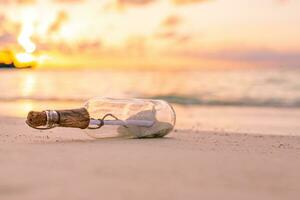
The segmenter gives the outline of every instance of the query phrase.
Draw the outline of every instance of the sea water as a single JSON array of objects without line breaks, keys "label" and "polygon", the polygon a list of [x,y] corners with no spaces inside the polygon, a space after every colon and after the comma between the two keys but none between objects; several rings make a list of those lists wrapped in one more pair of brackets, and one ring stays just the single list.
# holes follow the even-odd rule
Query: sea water
[{"label": "sea water", "polygon": [[86,69],[74,70],[0,70],[0,102],[7,102],[23,100],[54,101],[84,101],[94,96],[117,97],[157,98],[166,100],[172,103],[194,105],[215,105],[248,106],[273,107],[300,107],[300,69],[296,68],[252,68],[248,69],[192,70],[162,70],[158,71],[144,70],[90,70]]}]

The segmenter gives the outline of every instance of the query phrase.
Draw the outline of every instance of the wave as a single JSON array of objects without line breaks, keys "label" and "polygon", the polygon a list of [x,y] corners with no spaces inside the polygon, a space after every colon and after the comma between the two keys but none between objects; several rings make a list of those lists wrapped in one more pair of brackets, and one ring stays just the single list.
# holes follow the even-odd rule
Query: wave
[{"label": "wave", "polygon": [[[275,107],[296,108],[300,107],[300,99],[298,99],[291,101],[273,98],[274,99],[263,99],[265,100],[259,99],[247,98],[223,100],[224,99],[203,99],[189,96],[179,95],[159,95],[149,96],[137,97],[135,98],[157,99],[161,99],[166,101],[170,103],[184,105],[192,105],[221,106],[234,106],[243,107],[241,106],[248,107]],[[65,102],[85,102],[89,98],[71,97],[64,97],[60,98],[54,97],[26,97],[16,96],[14,97],[0,97],[0,102],[22,101],[26,100],[31,101],[52,101],[56,102],[60,101]]]},{"label": "wave", "polygon": [[292,107],[290,108],[300,107],[300,99],[296,100],[292,102],[288,102],[281,99],[267,99],[263,100],[259,99],[246,98],[226,100],[218,99],[202,99],[188,96],[176,95],[158,95],[156,96],[152,96],[147,98],[160,99],[165,100],[171,103],[186,105],[198,105],[219,106],[242,106],[263,107]]}]

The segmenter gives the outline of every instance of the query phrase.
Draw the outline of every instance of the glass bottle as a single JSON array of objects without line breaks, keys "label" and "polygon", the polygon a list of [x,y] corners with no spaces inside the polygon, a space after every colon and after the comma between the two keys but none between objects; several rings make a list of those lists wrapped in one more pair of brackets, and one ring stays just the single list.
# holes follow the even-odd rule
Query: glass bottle
[{"label": "glass bottle", "polygon": [[106,131],[111,132],[116,132],[120,135],[125,136],[131,136],[140,138],[143,137],[162,137],[170,132],[174,127],[176,119],[175,113],[171,105],[162,100],[140,99],[126,99],[104,98],[93,98],[86,102],[84,106],[89,113],[91,119],[90,122],[90,127],[100,126],[98,119],[105,117],[103,121],[103,130],[93,131],[87,131],[88,135],[96,138],[103,137],[101,133]]},{"label": "glass bottle", "polygon": [[[83,108],[68,110],[54,110],[39,112],[31,111],[28,115],[27,124],[33,128],[46,129],[59,126],[62,127],[69,127],[86,129],[86,133],[90,136],[96,138],[102,138],[106,136],[125,136],[137,138],[154,137],[162,137],[171,132],[175,125],[176,119],[175,111],[170,104],[163,100],[143,99],[129,99],[103,98],[97,97],[89,100],[84,104]],[[43,122],[40,122],[43,117]]]}]

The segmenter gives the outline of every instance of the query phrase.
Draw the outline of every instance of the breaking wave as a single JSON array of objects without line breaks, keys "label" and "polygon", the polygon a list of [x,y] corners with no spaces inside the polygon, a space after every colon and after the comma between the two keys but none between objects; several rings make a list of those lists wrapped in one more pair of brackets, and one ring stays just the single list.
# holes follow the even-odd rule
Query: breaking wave
[{"label": "breaking wave", "polygon": [[[154,96],[149,96],[137,97],[135,98],[157,99],[161,99],[166,101],[170,103],[182,105],[193,105],[198,106],[196,105],[215,106],[222,106],[255,107],[275,107],[296,108],[300,107],[300,99],[291,101],[285,101],[287,100],[272,98],[274,99],[254,99],[248,98],[223,100],[217,99],[204,99],[187,96],[179,95],[156,95]],[[55,97],[51,98],[47,97],[48,98],[42,97],[26,97],[16,96],[14,97],[0,97],[0,102],[19,101],[26,101],[24,100],[33,101],[51,101],[55,102],[59,101],[72,102],[85,102],[89,98],[80,98],[76,97],[64,98],[59,98]]]}]

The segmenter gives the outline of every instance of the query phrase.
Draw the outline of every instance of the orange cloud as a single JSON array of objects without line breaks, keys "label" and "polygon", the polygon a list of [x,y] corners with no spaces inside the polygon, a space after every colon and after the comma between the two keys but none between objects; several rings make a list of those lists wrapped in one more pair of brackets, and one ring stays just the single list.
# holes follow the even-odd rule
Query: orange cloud
[{"label": "orange cloud", "polygon": [[181,18],[179,16],[175,15],[170,15],[172,16],[169,16],[165,19],[162,21],[161,25],[164,27],[174,27],[180,24],[181,22]]},{"label": "orange cloud", "polygon": [[170,1],[176,5],[184,5],[192,3],[197,3],[206,2],[210,0],[172,0]]},{"label": "orange cloud", "polygon": [[100,41],[83,41],[79,42],[76,46],[77,47],[75,47],[78,52],[82,52],[86,53],[91,52],[97,52],[102,46]]},{"label": "orange cloud", "polygon": [[0,0],[0,3],[7,4],[12,3],[16,3],[21,5],[26,4],[32,4],[36,3],[36,0]]},{"label": "orange cloud", "polygon": [[86,1],[84,0],[53,0],[54,2],[59,3],[80,3]]},{"label": "orange cloud", "polygon": [[283,4],[287,3],[291,0],[274,0],[277,2]]},{"label": "orange cloud", "polygon": [[134,35],[136,36],[132,36],[127,39],[124,50],[128,55],[142,56],[146,54],[147,52],[147,38],[143,37],[145,36]]},{"label": "orange cloud", "polygon": [[57,15],[57,16],[53,23],[52,24],[51,26],[50,24],[48,31],[49,29],[49,33],[51,33],[59,31],[63,24],[64,23],[68,20],[68,16],[66,12],[62,11],[60,11]]},{"label": "orange cloud", "polygon": [[300,64],[300,51],[278,51],[270,49],[264,48],[254,48],[244,49],[233,48],[229,49],[224,49],[216,51],[195,50],[197,49],[187,51],[183,50],[172,55],[182,57],[195,60],[209,60],[214,61],[227,62],[233,64],[245,64],[259,66],[297,66],[297,68]]},{"label": "orange cloud", "polygon": [[72,55],[74,56],[80,54],[80,55],[85,54],[95,54],[99,53],[100,50],[102,50],[102,44],[100,40],[84,40],[74,43],[69,43],[64,41],[54,42],[36,41],[37,45],[37,47],[40,51],[55,52],[56,52],[63,55]]},{"label": "orange cloud", "polygon": [[19,24],[17,24],[9,20],[4,14],[0,14],[0,48],[2,48],[6,45],[12,45],[16,44],[16,40],[17,36],[16,35],[19,31]]},{"label": "orange cloud", "polygon": [[191,38],[191,36],[186,34],[180,33],[177,31],[177,27],[182,23],[182,21],[180,17],[176,15],[171,15],[167,17],[161,22],[160,29],[160,30],[154,34],[154,38],[161,40],[171,40],[180,43],[188,42]]},{"label": "orange cloud", "polygon": [[177,34],[176,33],[175,31],[168,31],[166,32],[159,32],[154,35],[156,37],[154,38],[163,39],[170,39],[175,38]]},{"label": "orange cloud", "polygon": [[16,43],[16,39],[15,35],[5,32],[7,33],[1,33],[0,36],[0,45],[3,46],[8,44],[12,44]]},{"label": "orange cloud", "polygon": [[5,15],[4,14],[0,14],[0,35],[1,33],[4,28],[3,29],[4,23],[4,22],[6,19]]},{"label": "orange cloud", "polygon": [[132,5],[136,6],[145,5],[153,2],[156,0],[117,0],[118,3],[125,5]]},{"label": "orange cloud", "polygon": [[161,40],[169,40],[177,42],[175,43],[180,43],[185,44],[191,40],[192,38],[192,36],[183,34],[180,34],[175,31],[165,31],[163,32],[159,32],[155,34],[154,33],[154,38]]},{"label": "orange cloud", "polygon": [[110,2],[105,6],[105,10],[114,10],[121,11],[129,7],[133,7],[144,6],[152,3],[156,1],[157,0],[115,0]]},{"label": "orange cloud", "polygon": [[36,3],[36,0],[16,0],[16,3],[23,4],[32,4]]},{"label": "orange cloud", "polygon": [[192,38],[192,36],[188,35],[182,35],[177,37],[177,42],[180,43],[185,43],[189,42]]}]

